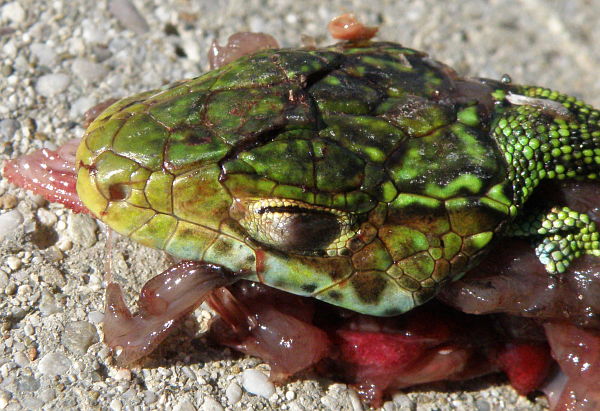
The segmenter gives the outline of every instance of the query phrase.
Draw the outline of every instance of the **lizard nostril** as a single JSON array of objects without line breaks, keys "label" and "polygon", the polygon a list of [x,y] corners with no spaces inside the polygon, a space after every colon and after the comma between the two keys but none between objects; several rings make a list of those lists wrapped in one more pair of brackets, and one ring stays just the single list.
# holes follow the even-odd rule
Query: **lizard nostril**
[{"label": "lizard nostril", "polygon": [[113,184],[109,187],[110,201],[119,201],[124,200],[128,198],[131,192],[131,188],[127,185],[121,183]]}]

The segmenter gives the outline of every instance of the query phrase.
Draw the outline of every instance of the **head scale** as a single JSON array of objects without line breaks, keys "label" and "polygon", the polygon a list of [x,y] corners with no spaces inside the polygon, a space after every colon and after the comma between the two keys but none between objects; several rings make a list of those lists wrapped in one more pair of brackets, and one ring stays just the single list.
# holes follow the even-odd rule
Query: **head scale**
[{"label": "head scale", "polygon": [[[479,233],[479,226],[454,233],[447,201],[458,194],[440,191],[438,169],[412,158],[424,140],[433,131],[451,125],[455,118],[444,105],[429,102],[425,96],[382,98],[383,94],[400,88],[402,84],[384,84],[391,78],[405,79],[402,73],[412,70],[428,70],[429,75],[414,77],[424,84],[407,84],[422,93],[432,92],[425,79],[435,76],[446,82],[443,71],[426,63],[413,51],[384,43],[340,53],[341,49],[317,50],[266,50],[241,59],[198,78],[121,100],[102,113],[90,126],[78,151],[78,193],[90,211],[120,233],[182,259],[201,260],[227,267],[248,277],[298,294],[310,295],[356,311],[377,315],[392,315],[404,312],[430,298],[450,272],[463,272],[468,260],[462,239]],[[434,186],[415,186],[430,173]],[[380,90],[365,78],[380,75]],[[381,74],[376,70],[397,70],[396,77]],[[434,156],[437,143],[434,139],[430,155]]]}]

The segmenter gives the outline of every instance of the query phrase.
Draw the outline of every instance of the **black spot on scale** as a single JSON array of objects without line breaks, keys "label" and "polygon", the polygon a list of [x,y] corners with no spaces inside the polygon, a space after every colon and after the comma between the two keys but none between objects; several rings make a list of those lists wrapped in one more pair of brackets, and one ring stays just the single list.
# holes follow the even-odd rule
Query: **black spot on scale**
[{"label": "black spot on scale", "polygon": [[351,284],[360,300],[366,304],[378,304],[385,289],[388,285],[388,281],[383,273],[376,271],[367,271],[365,272],[359,272],[354,274],[351,278]]},{"label": "black spot on scale", "polygon": [[317,285],[315,284],[305,284],[301,286],[301,288],[302,290],[308,293],[312,293],[317,289]]},{"label": "black spot on scale", "polygon": [[327,293],[331,299],[335,301],[339,301],[341,300],[343,295],[338,291],[332,290]]},{"label": "black spot on scale", "polygon": [[207,130],[203,128],[204,129],[190,129],[183,131],[180,142],[186,145],[191,146],[195,146],[210,143],[212,140],[212,136]]}]

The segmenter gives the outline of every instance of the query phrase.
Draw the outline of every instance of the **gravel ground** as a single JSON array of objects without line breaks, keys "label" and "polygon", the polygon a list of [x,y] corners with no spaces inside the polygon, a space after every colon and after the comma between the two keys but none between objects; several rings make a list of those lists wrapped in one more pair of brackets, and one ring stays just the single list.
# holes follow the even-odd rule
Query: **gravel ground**
[{"label": "gravel ground", "polygon": [[[32,0],[0,1],[0,161],[44,146],[51,147],[83,134],[80,122],[84,110],[108,98],[126,95],[200,73],[207,68],[206,50],[214,37],[223,43],[234,31],[265,31],[275,36],[285,47],[299,44],[301,34],[313,35],[319,44],[329,43],[325,28],[328,19],[345,11],[355,11],[365,22],[381,26],[379,38],[429,51],[434,57],[457,68],[460,73],[496,78],[508,72],[516,82],[541,84],[577,95],[600,107],[600,49],[599,0],[444,1],[430,0],[381,1],[201,0],[132,0],[58,0],[43,2]],[[113,367],[108,350],[101,342],[106,231],[90,218],[77,215],[1,181],[0,186],[0,311],[2,337],[0,341],[0,409],[132,409],[219,410],[223,409],[362,410],[358,397],[347,386],[306,375],[284,386],[273,387],[260,379],[268,369],[256,359],[241,357],[227,349],[210,346],[202,335],[211,313],[200,310],[139,369],[126,370]],[[545,408],[545,400],[521,398],[497,376],[463,384],[438,384],[398,394],[382,407],[386,410],[525,410]],[[112,270],[132,299],[146,280],[167,266],[165,256],[116,237],[112,247]]]}]

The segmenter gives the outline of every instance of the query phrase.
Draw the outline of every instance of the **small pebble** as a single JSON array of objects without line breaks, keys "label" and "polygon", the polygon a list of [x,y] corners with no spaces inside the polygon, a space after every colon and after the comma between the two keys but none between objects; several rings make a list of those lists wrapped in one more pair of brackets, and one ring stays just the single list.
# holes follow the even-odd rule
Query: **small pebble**
[{"label": "small pebble", "polygon": [[25,21],[26,15],[25,11],[18,1],[17,2],[13,2],[6,4],[2,7],[1,13],[3,20],[10,20],[16,23],[21,23]]},{"label": "small pebble", "polygon": [[350,402],[353,411],[363,411],[363,406],[357,392],[351,389],[348,391],[348,395]]},{"label": "small pebble", "polygon": [[333,410],[342,409],[345,401],[346,400],[334,395],[327,394],[320,398],[320,401],[323,406],[327,409]]},{"label": "small pebble", "polygon": [[110,402],[109,406],[112,411],[121,411],[123,407],[121,402],[116,398],[115,398]]},{"label": "small pebble", "polygon": [[35,410],[40,409],[42,408],[44,404],[42,400],[38,398],[30,396],[26,396],[21,399],[21,403],[24,408],[24,409],[31,410]]},{"label": "small pebble", "polygon": [[93,291],[99,291],[103,289],[102,279],[98,276],[92,274],[89,278],[88,284],[87,284],[89,288]]},{"label": "small pebble", "polygon": [[30,47],[31,52],[37,59],[39,64],[44,66],[51,67],[57,64],[57,55],[55,51],[50,47],[46,44],[42,43],[33,43]]},{"label": "small pebble", "polygon": [[16,364],[20,367],[24,367],[28,365],[30,363],[29,359],[25,353],[21,352],[18,352],[14,354],[13,359]]},{"label": "small pebble", "polygon": [[1,64],[0,67],[0,75],[4,76],[2,77],[7,77],[14,73],[14,67],[9,64]]},{"label": "small pebble", "polygon": [[34,377],[30,375],[21,375],[17,382],[17,390],[20,392],[33,392],[37,391],[40,387],[40,382]]},{"label": "small pebble", "polygon": [[[29,336],[31,336],[35,334],[35,331],[34,327],[30,324],[26,324],[23,328],[25,334]],[[24,288],[23,286],[22,288]]]},{"label": "small pebble", "polygon": [[13,195],[9,194],[5,194],[0,197],[0,207],[4,209],[12,209],[16,206],[18,202],[17,198]]},{"label": "small pebble", "polygon": [[36,85],[36,91],[43,96],[48,97],[52,97],[61,93],[66,90],[70,83],[70,78],[68,75],[61,73],[56,73],[54,74],[50,74],[44,75],[38,78]]},{"label": "small pebble", "polygon": [[143,400],[146,405],[149,405],[154,403],[158,400],[158,396],[155,392],[148,390],[144,392],[143,396]]},{"label": "small pebble", "polygon": [[200,409],[203,411],[224,411],[224,409],[220,403],[212,397],[206,396],[205,398],[204,396],[204,401]]},{"label": "small pebble", "polygon": [[175,406],[172,411],[196,411],[197,408],[195,407],[191,401],[187,398],[182,398]]},{"label": "small pebble", "polygon": [[119,21],[126,28],[138,34],[142,34],[149,31],[149,25],[131,1],[127,0],[111,0],[109,3],[109,10]]},{"label": "small pebble", "polygon": [[163,367],[159,367],[157,370],[161,375],[167,378],[172,376],[173,375],[173,371],[171,369]]},{"label": "small pebble", "polygon": [[406,394],[399,392],[395,394],[394,394],[392,398],[393,399],[393,403],[401,409],[403,410],[406,409],[413,409],[415,405],[415,404]]},{"label": "small pebble", "polygon": [[95,326],[86,321],[75,321],[66,325],[64,332],[62,335],[61,341],[68,350],[76,354],[85,354],[91,345],[99,341],[99,337]]},{"label": "small pebble", "polygon": [[11,398],[11,394],[3,390],[1,390],[0,393],[0,409],[2,409],[6,408],[7,405]]},{"label": "small pebble", "polygon": [[93,324],[98,324],[102,322],[104,318],[104,314],[102,312],[96,311],[91,311],[88,315],[88,320]]},{"label": "small pebble", "polygon": [[17,199],[14,195],[10,194],[5,194],[0,197],[0,207],[4,209],[13,209],[18,204],[18,200]]},{"label": "small pebble", "polygon": [[285,394],[286,399],[289,401],[290,401],[294,400],[296,396],[295,392],[291,391],[287,391]]},{"label": "small pebble", "polygon": [[19,269],[22,265],[22,260],[17,257],[13,256],[9,256],[6,260],[6,263],[10,269],[14,271]]},{"label": "small pebble", "polygon": [[131,370],[126,368],[121,368],[115,373],[114,378],[117,380],[126,381],[130,381],[132,377]]},{"label": "small pebble", "polygon": [[18,307],[13,307],[10,314],[12,318],[12,320],[16,323],[24,319],[28,312],[28,310]]},{"label": "small pebble", "polygon": [[41,300],[39,306],[40,311],[43,316],[48,316],[60,312],[61,310],[60,306],[57,303],[53,295],[46,291],[42,292]]},{"label": "small pebble", "polygon": [[[27,198],[37,207],[35,208],[43,207],[47,206],[48,202],[43,196],[39,195],[27,190],[25,193],[26,198]],[[24,225],[24,232],[29,233],[35,231],[36,227],[36,222],[32,220],[28,220]]]},{"label": "small pebble", "polygon": [[229,404],[234,404],[240,401],[243,393],[241,387],[234,381],[229,384],[229,385],[226,389],[225,394]]},{"label": "small pebble", "polygon": [[64,255],[58,247],[54,246],[49,248],[48,247],[46,254],[46,258],[50,261],[58,262],[64,258]]},{"label": "small pebble", "polygon": [[86,42],[93,43],[101,43],[105,40],[106,36],[104,32],[91,21],[87,19],[82,20],[82,26],[83,30],[82,37]]},{"label": "small pebble", "polygon": [[66,280],[62,272],[56,268],[52,267],[48,267],[40,273],[42,280],[49,284],[53,285],[62,286],[66,284]]},{"label": "small pebble", "polygon": [[491,407],[489,402],[483,399],[477,399],[475,403],[475,405],[478,411],[490,411]]},{"label": "small pebble", "polygon": [[96,100],[90,96],[82,96],[73,102],[69,114],[73,119],[82,118],[85,112],[96,104]]},{"label": "small pebble", "polygon": [[101,64],[96,63],[82,58],[77,58],[79,59],[75,59],[72,65],[72,70],[74,74],[84,81],[92,83],[100,80],[106,75],[107,71],[105,67]]},{"label": "small pebble", "polygon": [[37,359],[37,353],[38,355],[37,348],[35,347],[29,347],[27,351],[27,356],[29,360],[29,361],[33,361]]},{"label": "small pebble", "polygon": [[9,284],[5,287],[4,292],[7,295],[14,295],[17,291],[17,287],[15,283],[11,282],[9,282]]},{"label": "small pebble", "polygon": [[96,231],[98,227],[96,222],[89,216],[81,214],[72,214],[68,216],[67,234],[74,243],[84,247],[91,247],[97,242]]},{"label": "small pebble", "polygon": [[40,208],[36,211],[36,215],[37,217],[39,222],[43,225],[48,226],[52,226],[57,222],[58,218],[54,213],[45,208]]},{"label": "small pebble", "polygon": [[38,364],[38,370],[43,374],[51,376],[57,376],[62,375],[68,372],[71,365],[71,361],[63,354],[59,352],[50,352],[41,359]]},{"label": "small pebble", "polygon": [[56,398],[56,394],[54,390],[51,388],[46,388],[48,389],[43,389],[39,394],[40,399],[44,402],[46,403]]},{"label": "small pebble", "polygon": [[17,210],[15,209],[0,215],[0,239],[5,237],[8,234],[20,227],[24,219],[22,214]]},{"label": "small pebble", "polygon": [[23,129],[31,132],[35,132],[37,129],[37,124],[36,120],[30,117],[28,117],[24,119],[23,118],[22,123]]},{"label": "small pebble", "polygon": [[245,390],[250,393],[266,398],[268,398],[275,393],[275,388],[272,382],[271,383],[266,375],[260,371],[252,369],[248,369],[243,371],[242,376],[242,384]]},{"label": "small pebble", "polygon": [[70,250],[73,246],[73,242],[68,238],[63,236],[61,236],[55,244],[58,249],[62,251],[66,251]]},{"label": "small pebble", "polygon": [[16,132],[20,127],[20,123],[16,120],[12,119],[4,119],[0,121],[0,136],[4,140],[8,141],[13,139]]}]

